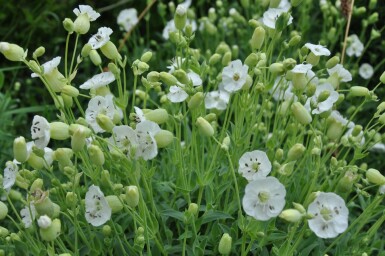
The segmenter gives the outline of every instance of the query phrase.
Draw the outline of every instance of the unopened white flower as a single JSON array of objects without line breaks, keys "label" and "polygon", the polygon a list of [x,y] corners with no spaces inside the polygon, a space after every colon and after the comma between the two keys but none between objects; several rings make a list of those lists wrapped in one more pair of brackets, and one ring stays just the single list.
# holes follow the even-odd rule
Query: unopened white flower
[{"label": "unopened white flower", "polygon": [[206,109],[212,109],[225,110],[230,100],[230,93],[226,91],[223,87],[223,83],[220,83],[219,88],[219,90],[215,91],[208,92],[205,97],[205,105]]},{"label": "unopened white flower", "polygon": [[127,32],[131,30],[138,22],[137,10],[134,8],[128,8],[130,9],[125,9],[120,12],[117,18],[117,24],[123,29]]},{"label": "unopened white flower", "polygon": [[37,148],[43,149],[47,146],[50,140],[50,126],[48,122],[45,118],[41,116],[35,115],[32,122],[31,130],[32,140],[33,138],[35,144]]},{"label": "unopened white flower", "polygon": [[169,92],[167,95],[167,97],[171,102],[176,103],[182,102],[186,100],[188,97],[188,95],[181,86],[175,86],[175,85],[170,87]]},{"label": "unopened white flower", "polygon": [[52,221],[50,217],[46,215],[43,215],[39,217],[37,221],[39,227],[43,229],[46,229],[51,226],[52,222]]},{"label": "unopened white flower", "polygon": [[[265,26],[272,29],[275,29],[275,25],[277,20],[283,13],[288,12],[284,9],[276,8],[269,8],[268,10],[264,12],[262,21]],[[293,18],[291,15],[290,17],[287,24],[288,25],[290,25],[292,22]]]},{"label": "unopened white flower", "polygon": [[152,159],[157,155],[158,151],[158,150],[155,138],[154,138],[157,133],[161,130],[159,126],[159,125],[154,122],[146,120],[145,121],[138,123],[135,130],[137,138],[138,146],[136,150],[136,158],[142,157],[144,160],[148,160]]},{"label": "unopened white flower", "polygon": [[363,44],[360,40],[356,34],[353,34],[348,37],[348,41],[349,45],[346,49],[346,53],[348,56],[352,56],[354,55],[357,57],[361,56],[364,49],[364,45]]},{"label": "unopened white flower", "polygon": [[370,79],[373,76],[374,70],[372,66],[371,65],[367,63],[363,63],[360,67],[359,70],[359,74],[362,78],[368,80],[366,79]]},{"label": "unopened white flower", "polygon": [[96,120],[98,114],[103,114],[110,118],[112,120],[114,116],[115,112],[115,107],[113,101],[113,95],[110,94],[103,97],[101,96],[97,96],[91,99],[88,104],[88,108],[86,110],[85,114],[85,118],[87,122],[92,128],[95,132],[96,133],[101,133],[105,131],[105,130],[101,128],[98,124]]},{"label": "unopened white flower", "polygon": [[29,206],[24,207],[20,212],[20,215],[25,228],[27,228],[31,227],[34,220],[35,220],[36,214],[37,213],[33,202],[31,202]]},{"label": "unopened white flower", "polygon": [[98,186],[91,185],[88,190],[85,197],[85,217],[87,222],[94,226],[100,226],[107,222],[111,218],[112,210],[107,201],[103,193]]},{"label": "unopened white flower", "polygon": [[187,10],[190,6],[192,2],[192,0],[187,0],[184,2],[179,4],[178,6],[182,6],[183,7]]},{"label": "unopened white flower", "polygon": [[84,89],[96,89],[100,87],[105,86],[109,84],[114,81],[115,81],[115,77],[112,72],[108,71],[109,72],[103,72],[99,74],[95,75],[80,86],[79,88]]},{"label": "unopened white flower", "polygon": [[[127,157],[131,158],[132,156],[132,151],[136,149],[138,144],[136,132],[129,126],[125,125],[120,125],[122,126],[115,126],[112,131],[113,136],[110,138],[110,142],[123,152]],[[110,147],[111,151],[112,147]]]},{"label": "unopened white flower", "polygon": [[92,49],[99,49],[109,41],[110,41],[110,36],[113,32],[114,31],[110,28],[106,27],[101,27],[100,29],[99,27],[97,34],[93,35],[89,40],[88,43],[91,45]]},{"label": "unopened white flower", "polygon": [[[177,30],[175,26],[174,20],[171,20],[167,22],[166,26],[163,30],[162,35],[164,39],[168,40],[169,38],[169,34],[172,32],[178,31]],[[186,21],[186,25],[191,25],[193,33],[195,30],[196,32],[197,26],[195,20],[187,19]]]},{"label": "unopened white flower", "polygon": [[3,188],[8,192],[9,192],[11,188],[15,183],[17,174],[19,169],[17,164],[16,161],[8,161],[7,163],[6,161],[6,166],[4,170],[3,179]]},{"label": "unopened white flower", "polygon": [[[52,61],[45,62],[47,63],[42,64],[43,72],[44,75],[51,73],[55,68],[57,68],[60,63],[61,59],[61,57],[56,57],[51,60]],[[39,77],[39,74],[33,73],[32,72],[31,77]]]},{"label": "unopened white flower", "polygon": [[265,178],[271,171],[272,166],[270,161],[265,152],[258,150],[254,150],[256,151],[247,152],[243,154],[239,160],[239,167],[238,172],[245,178],[249,181],[250,181],[261,178]]},{"label": "unopened white flower", "polygon": [[328,193],[320,192],[315,200],[309,205],[308,209],[308,213],[312,214],[315,217],[308,221],[309,227],[318,237],[323,238],[333,238],[344,232],[348,226],[348,216],[349,212],[346,206],[344,201],[341,197],[334,193]]},{"label": "unopened white flower", "polygon": [[318,56],[329,56],[331,53],[325,46],[312,44],[310,43],[306,43],[305,46],[306,47],[315,55]]},{"label": "unopened white flower", "polygon": [[[315,106],[313,110],[310,112],[313,114],[319,114],[323,113],[332,109],[334,103],[338,101],[339,95],[334,89],[333,86],[328,83],[324,83],[317,86],[314,95],[307,100],[304,106],[309,112],[311,109],[311,105]],[[325,93],[329,94],[328,95],[326,99],[320,100],[320,96],[324,94]]]},{"label": "unopened white flower", "polygon": [[335,74],[337,75],[340,81],[344,82],[348,82],[352,80],[352,76],[350,72],[344,68],[341,64],[337,64],[332,68],[327,70],[330,76],[334,75]]},{"label": "unopened white flower", "polygon": [[250,182],[245,189],[245,194],[242,202],[243,208],[247,215],[251,216],[258,220],[265,221],[271,218],[279,215],[284,207],[285,203],[286,190],[284,186],[279,182],[277,178],[269,176],[271,177],[258,179]]},{"label": "unopened white flower", "polygon": [[86,14],[90,21],[94,21],[101,15],[98,12],[94,11],[92,7],[88,5],[79,5],[79,8],[75,8],[73,11],[77,17],[78,16],[81,14]]},{"label": "unopened white flower", "polygon": [[222,81],[225,90],[231,93],[231,92],[235,92],[240,90],[246,82],[247,77],[248,73],[248,67],[246,64],[242,64],[241,60],[235,60],[230,62],[228,66],[224,67],[222,73]]}]

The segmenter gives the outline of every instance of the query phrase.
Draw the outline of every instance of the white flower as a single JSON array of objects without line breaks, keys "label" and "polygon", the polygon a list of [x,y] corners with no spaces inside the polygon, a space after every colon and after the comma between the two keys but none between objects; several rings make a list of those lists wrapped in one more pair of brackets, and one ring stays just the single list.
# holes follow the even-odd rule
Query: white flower
[{"label": "white flower", "polygon": [[224,110],[226,109],[230,99],[230,93],[226,91],[223,87],[223,83],[220,83],[219,88],[219,90],[215,91],[208,92],[205,97],[205,105],[206,109],[213,109]]},{"label": "white flower", "polygon": [[85,114],[85,118],[87,122],[92,128],[95,132],[96,133],[101,133],[105,131],[105,130],[101,128],[98,124],[96,120],[98,114],[103,114],[110,118],[112,120],[114,116],[115,111],[115,107],[113,101],[113,95],[109,94],[104,97],[100,96],[97,96],[93,98],[89,101],[88,107],[86,110]]},{"label": "white flower", "polygon": [[294,85],[290,82],[289,82],[283,77],[278,76],[275,80],[273,87],[268,91],[271,93],[272,93],[273,97],[276,101],[283,100],[289,100],[294,99],[292,100],[297,101],[297,96],[292,92],[293,86]]},{"label": "white flower", "polygon": [[190,6],[192,2],[192,0],[187,0],[184,2],[179,4],[178,6],[182,6],[183,7],[187,10]]},{"label": "white flower", "polygon": [[51,148],[45,147],[44,150],[44,165],[46,169],[49,169],[53,162],[53,150]]},{"label": "white flower", "polygon": [[[275,29],[275,24],[277,20],[283,13],[288,12],[284,9],[276,8],[269,8],[268,10],[264,12],[262,21],[264,25],[268,27],[268,28]],[[288,25],[290,25],[292,22],[293,18],[291,15],[287,24]]]},{"label": "white flower", "polygon": [[249,181],[250,181],[261,178],[265,178],[271,171],[272,166],[270,161],[265,152],[258,150],[254,150],[256,151],[247,152],[243,154],[239,160],[239,167],[238,172],[245,178]]},{"label": "white flower", "polygon": [[376,143],[370,148],[369,149],[370,151],[377,152],[381,152],[381,153],[385,152],[385,144],[383,143]]},{"label": "white flower", "polygon": [[93,35],[89,40],[88,43],[91,45],[92,49],[99,49],[109,41],[110,41],[110,36],[113,32],[111,28],[105,27],[101,27],[100,29],[99,27],[97,34]]},{"label": "white flower", "polygon": [[271,218],[279,215],[284,207],[285,203],[286,190],[284,186],[274,177],[270,177],[259,179],[252,181],[246,186],[242,204],[243,204],[243,208],[247,215],[251,216],[258,220],[265,221]]},{"label": "white flower", "polygon": [[11,188],[15,183],[17,174],[19,169],[17,164],[16,161],[10,161],[6,162],[6,168],[4,169],[3,180],[3,188],[8,192],[9,192]]},{"label": "white flower", "polygon": [[[309,111],[311,110],[311,105],[315,106],[313,110],[310,112],[313,114],[319,114],[323,113],[332,109],[334,103],[338,100],[339,96],[338,92],[335,91],[332,85],[328,83],[323,83],[325,84],[318,85],[315,92],[313,96],[307,100],[305,104],[305,108]],[[320,96],[324,94],[322,93],[327,93],[328,95],[326,99],[320,99]]]},{"label": "white flower", "polygon": [[305,46],[306,47],[315,55],[318,56],[329,56],[331,53],[325,46],[312,44],[310,43],[306,43]]},{"label": "white flower", "polygon": [[112,72],[108,72],[103,72],[99,74],[95,75],[80,86],[79,88],[84,89],[96,89],[100,87],[105,86],[111,83],[111,82],[115,81],[115,77]]},{"label": "white flower", "polygon": [[112,210],[105,198],[103,193],[98,186],[93,185],[88,188],[85,198],[85,217],[88,223],[94,226],[100,226],[107,222],[111,218]]},{"label": "white flower", "polygon": [[31,130],[32,140],[33,138],[35,144],[37,148],[43,149],[47,146],[50,140],[50,126],[48,122],[45,118],[41,116],[35,115],[32,122]]},{"label": "white flower", "polygon": [[98,12],[94,11],[92,7],[88,5],[79,5],[79,8],[75,8],[73,11],[77,17],[78,16],[81,14],[86,14],[90,21],[94,21],[101,15]]},{"label": "white flower", "polygon": [[135,131],[138,143],[138,146],[136,150],[136,158],[142,157],[145,160],[149,160],[154,158],[157,154],[158,153],[156,141],[154,137],[161,129],[160,129],[159,125],[154,122],[146,120],[137,124]]},{"label": "white flower", "polygon": [[243,66],[241,60],[233,60],[235,61],[231,61],[229,65],[223,68],[222,75],[222,81],[225,90],[231,93],[231,92],[235,92],[241,89],[242,87],[246,82],[247,77],[248,73],[248,67],[245,63]]},{"label": "white flower", "polygon": [[143,121],[146,120],[146,119],[142,110],[139,108],[135,106],[134,105],[135,113],[135,120],[138,124],[139,123]]},{"label": "white flower", "polygon": [[198,86],[202,85],[202,80],[198,74],[190,70],[187,73],[188,78],[191,80],[193,86]]},{"label": "white flower", "polygon": [[134,8],[128,8],[130,9],[125,9],[120,12],[117,18],[117,24],[127,32],[131,30],[138,22],[137,10]]},{"label": "white flower", "polygon": [[341,64],[337,64],[337,65],[330,69],[327,69],[328,72],[330,76],[334,75],[335,74],[337,75],[340,81],[344,82],[348,82],[352,80],[352,76],[350,72],[344,68]]},{"label": "white flower", "polygon": [[286,12],[288,12],[290,10],[291,6],[290,2],[287,0],[281,0],[278,6],[278,8],[284,10]]},{"label": "white flower", "polygon": [[24,207],[20,212],[20,215],[25,228],[27,228],[31,227],[34,220],[35,220],[36,214],[37,213],[33,202],[31,202],[29,206]]},{"label": "white flower", "polygon": [[[43,70],[43,74],[45,75],[50,73],[56,68],[57,68],[60,63],[61,59],[61,57],[56,57],[49,61],[47,62],[42,65]],[[32,72],[31,77],[39,77],[40,75]]]},{"label": "white flower", "polygon": [[[110,138],[110,142],[120,149],[123,153],[127,155],[130,159],[132,155],[132,151],[137,148],[138,143],[137,140],[136,132],[129,126],[125,125],[120,125],[122,126],[115,126],[112,131],[113,136]],[[112,147],[110,147],[111,151]]]},{"label": "white flower", "polygon": [[362,78],[368,80],[366,79],[370,79],[373,75],[374,71],[372,66],[371,65],[367,63],[364,63],[360,66],[359,70],[359,74]]},{"label": "white flower", "polygon": [[311,70],[312,66],[311,64],[299,64],[295,66],[291,71],[293,73],[297,73],[306,74]]},{"label": "white flower", "polygon": [[339,111],[335,110],[333,110],[330,115],[330,117],[334,119],[335,121],[340,123],[344,126],[348,125],[347,126],[348,128],[352,128],[354,127],[354,123],[350,121],[341,115]]},{"label": "white flower", "polygon": [[39,227],[43,229],[46,229],[51,226],[52,222],[52,221],[50,217],[46,215],[43,215],[39,217],[37,221]]},{"label": "white flower", "polygon": [[314,218],[308,220],[309,227],[318,237],[323,238],[333,238],[342,233],[347,229],[348,225],[348,215],[349,213],[344,201],[341,197],[334,193],[328,193],[320,192],[316,199],[309,205],[308,209],[308,213],[314,215]]},{"label": "white flower", "polygon": [[[169,38],[169,34],[172,32],[178,31],[177,30],[175,26],[174,20],[171,20],[167,22],[166,26],[163,30],[162,35],[164,39],[168,40]],[[186,24],[187,25],[191,25],[193,33],[195,30],[196,32],[197,26],[195,20],[193,20],[187,19]]]},{"label": "white flower", "polygon": [[171,65],[166,67],[169,69],[169,73],[173,73],[175,70],[183,68],[182,67],[182,66],[184,63],[186,59],[178,56],[176,57],[174,57],[171,61]]},{"label": "white flower", "polygon": [[167,93],[167,97],[171,102],[176,103],[182,102],[188,98],[188,94],[183,90],[181,86],[177,86],[173,85],[175,86],[171,86],[169,90],[170,90],[168,94]]},{"label": "white flower", "polygon": [[381,195],[385,194],[385,185],[381,185],[379,188],[379,192]]},{"label": "white flower", "polygon": [[346,53],[348,56],[352,56],[354,55],[357,57],[361,56],[364,49],[364,46],[356,34],[353,34],[348,37],[349,46],[346,49]]}]

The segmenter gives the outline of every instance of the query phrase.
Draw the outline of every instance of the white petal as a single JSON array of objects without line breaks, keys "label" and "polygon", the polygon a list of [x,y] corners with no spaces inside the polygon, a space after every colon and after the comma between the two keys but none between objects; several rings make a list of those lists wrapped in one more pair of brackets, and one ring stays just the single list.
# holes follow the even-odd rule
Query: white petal
[{"label": "white petal", "polygon": [[111,218],[112,210],[105,198],[103,193],[98,186],[93,185],[88,188],[85,198],[85,209],[86,207],[85,216],[87,222],[94,226],[100,226],[107,222]]},{"label": "white petal", "polygon": [[115,81],[115,77],[112,72],[104,72],[94,76],[90,79],[85,82],[84,84],[80,85],[80,87],[78,88],[85,89],[92,89],[90,88],[96,89],[103,86],[107,85],[114,81]]},{"label": "white petal", "polygon": [[167,95],[167,97],[171,102],[176,103],[182,102],[188,98],[188,95],[181,87],[177,86],[172,86],[170,87],[170,91]]}]

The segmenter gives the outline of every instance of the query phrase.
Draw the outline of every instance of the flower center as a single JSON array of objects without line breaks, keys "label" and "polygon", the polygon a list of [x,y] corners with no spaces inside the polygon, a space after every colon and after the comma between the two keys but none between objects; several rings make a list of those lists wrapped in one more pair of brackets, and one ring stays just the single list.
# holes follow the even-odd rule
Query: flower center
[{"label": "flower center", "polygon": [[233,78],[234,81],[237,81],[241,78],[240,77],[239,73],[234,73]]},{"label": "flower center", "polygon": [[262,191],[258,193],[258,197],[261,203],[266,203],[269,199],[270,196],[268,192]]},{"label": "flower center", "polygon": [[260,163],[258,162],[253,162],[252,165],[252,169],[256,171],[256,173],[259,169]]},{"label": "flower center", "polygon": [[320,212],[321,215],[324,220],[327,221],[331,220],[333,218],[332,213],[332,211],[327,208],[322,208]]}]

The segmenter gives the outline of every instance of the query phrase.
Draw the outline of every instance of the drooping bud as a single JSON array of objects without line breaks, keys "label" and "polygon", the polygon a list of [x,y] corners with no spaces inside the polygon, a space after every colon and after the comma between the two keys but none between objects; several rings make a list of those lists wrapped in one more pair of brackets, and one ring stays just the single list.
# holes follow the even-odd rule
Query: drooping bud
[{"label": "drooping bud", "polygon": [[361,86],[353,86],[350,88],[350,92],[349,95],[355,97],[366,97],[370,96],[370,92],[369,92],[368,88]]},{"label": "drooping bud", "polygon": [[231,251],[232,243],[232,238],[228,233],[224,233],[219,243],[218,250],[221,255],[229,255]]},{"label": "drooping bud", "polygon": [[282,63],[273,63],[269,66],[269,70],[272,74],[277,75],[283,75],[285,71],[285,69]]},{"label": "drooping bud", "polygon": [[42,56],[45,52],[45,48],[42,46],[38,47],[33,53],[33,58],[36,59]]},{"label": "drooping bud", "polygon": [[149,120],[154,122],[158,124],[162,124],[166,122],[167,122],[169,116],[167,111],[164,109],[160,108],[158,109],[150,110],[144,114],[146,120]]},{"label": "drooping bud", "polygon": [[14,157],[18,162],[23,163],[26,161],[27,161],[28,157],[27,145],[24,137],[20,136],[14,140],[13,147],[13,151]]},{"label": "drooping bud", "polygon": [[171,86],[177,84],[178,80],[172,75],[166,72],[160,72],[159,75],[161,76],[159,76],[163,83],[164,82],[166,85]]},{"label": "drooping bud", "polygon": [[11,44],[6,42],[0,42],[0,51],[5,57],[6,58],[11,61],[22,61],[24,58],[25,53],[23,49],[19,46],[15,44]]},{"label": "drooping bud", "polygon": [[213,136],[214,134],[214,130],[212,126],[207,120],[202,117],[198,117],[196,121],[196,126],[197,124],[198,129],[202,135],[209,137]]}]

